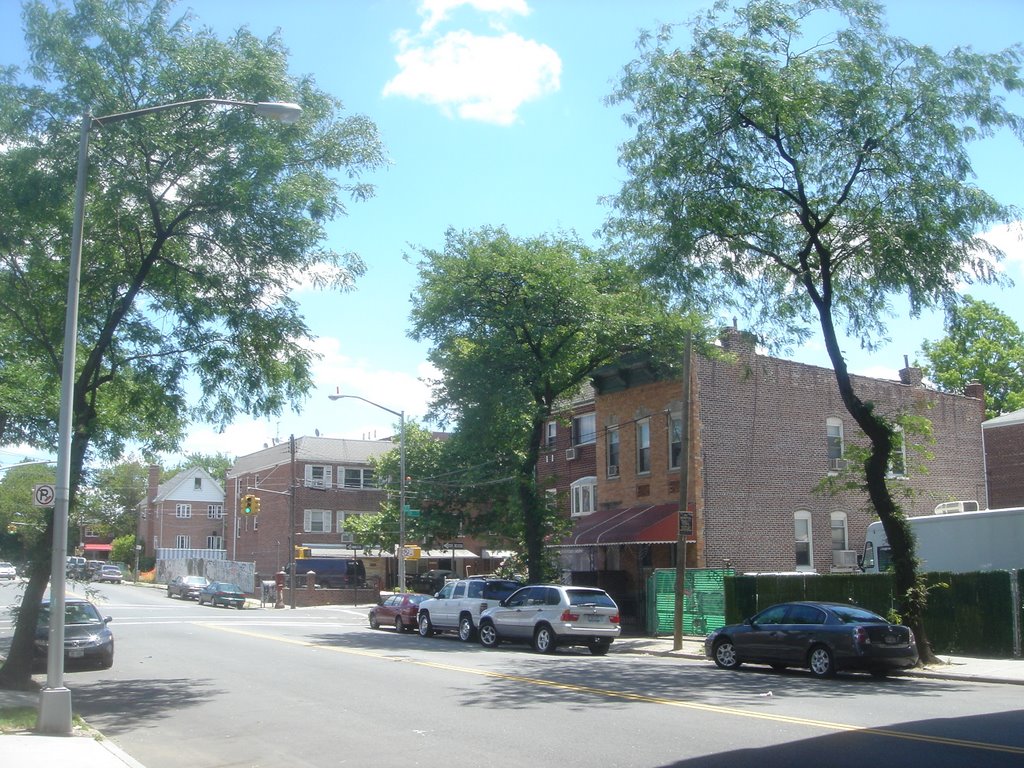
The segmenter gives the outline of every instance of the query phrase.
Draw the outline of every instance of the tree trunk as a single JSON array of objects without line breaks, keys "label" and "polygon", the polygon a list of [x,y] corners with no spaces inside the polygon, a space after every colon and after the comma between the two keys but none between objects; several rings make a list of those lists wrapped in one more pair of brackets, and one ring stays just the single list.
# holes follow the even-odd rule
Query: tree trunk
[{"label": "tree trunk", "polygon": [[544,512],[537,493],[535,473],[539,456],[539,448],[544,427],[545,419],[535,419],[531,430],[530,445],[521,466],[517,492],[524,524],[524,542],[526,546],[527,574],[529,583],[539,583],[545,581],[544,556]]},{"label": "tree trunk", "polygon": [[[38,686],[32,678],[35,633],[42,600],[49,580],[52,553],[48,547],[41,546],[32,552],[31,568],[28,580],[19,609],[14,633],[7,658],[0,670],[0,688],[14,690],[37,690]],[[53,521],[51,514],[47,529],[47,535],[43,537],[43,543],[52,542]]]}]

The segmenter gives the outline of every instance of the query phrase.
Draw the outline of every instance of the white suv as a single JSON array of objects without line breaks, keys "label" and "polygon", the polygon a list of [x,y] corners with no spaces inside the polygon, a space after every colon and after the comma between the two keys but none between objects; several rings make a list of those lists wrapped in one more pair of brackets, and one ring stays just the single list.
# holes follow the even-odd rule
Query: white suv
[{"label": "white suv", "polygon": [[560,645],[586,645],[594,656],[607,654],[613,640],[620,635],[620,615],[616,603],[605,591],[597,588],[556,585],[529,585],[521,588],[496,606],[481,613],[479,625],[479,640],[484,647],[493,648],[503,641],[530,641],[535,650],[542,653],[551,653]]},{"label": "white suv", "polygon": [[467,641],[474,639],[481,613],[512,593],[521,586],[520,582],[506,579],[471,578],[447,582],[435,596],[421,603],[418,612],[418,627],[420,636],[427,637],[441,631],[457,631],[460,640]]}]

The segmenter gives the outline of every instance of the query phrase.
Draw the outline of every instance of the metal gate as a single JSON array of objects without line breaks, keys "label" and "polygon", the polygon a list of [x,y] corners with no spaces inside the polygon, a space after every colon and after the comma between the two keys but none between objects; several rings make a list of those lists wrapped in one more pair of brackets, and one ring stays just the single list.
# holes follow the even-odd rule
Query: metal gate
[{"label": "metal gate", "polygon": [[[731,569],[693,569],[687,568],[684,578],[683,635],[702,636],[725,625],[725,609],[724,578],[735,574]],[[649,578],[647,584],[647,633],[652,636],[674,634],[675,588],[676,569],[657,569]]]}]

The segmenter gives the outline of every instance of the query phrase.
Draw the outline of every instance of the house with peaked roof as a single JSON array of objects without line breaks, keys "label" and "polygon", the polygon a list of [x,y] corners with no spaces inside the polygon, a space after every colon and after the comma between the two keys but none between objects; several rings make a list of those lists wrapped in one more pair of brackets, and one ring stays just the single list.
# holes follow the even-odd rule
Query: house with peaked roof
[{"label": "house with peaked roof", "polygon": [[143,547],[142,555],[155,557],[158,549],[201,550],[224,550],[227,536],[225,510],[225,492],[220,483],[205,469],[194,467],[178,473],[164,482],[160,483],[161,467],[152,464],[149,469],[146,499],[140,503],[137,536]]},{"label": "house with peaked roof", "polygon": [[1024,408],[985,421],[982,425],[984,446],[985,470],[989,506],[993,508],[1024,506]]}]

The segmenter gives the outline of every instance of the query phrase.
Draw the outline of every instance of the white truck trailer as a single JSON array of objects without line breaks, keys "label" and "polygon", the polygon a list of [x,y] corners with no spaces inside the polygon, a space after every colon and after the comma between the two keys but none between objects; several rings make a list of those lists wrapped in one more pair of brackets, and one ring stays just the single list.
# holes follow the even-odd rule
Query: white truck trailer
[{"label": "white truck trailer", "polygon": [[[928,516],[907,518],[916,541],[916,553],[922,571],[962,573],[967,572],[1017,569],[1024,568],[1024,507],[944,513],[952,506],[944,504],[936,507],[936,513]],[[891,552],[881,521],[868,524],[861,567],[865,573],[880,573],[888,570],[891,560]]]}]

